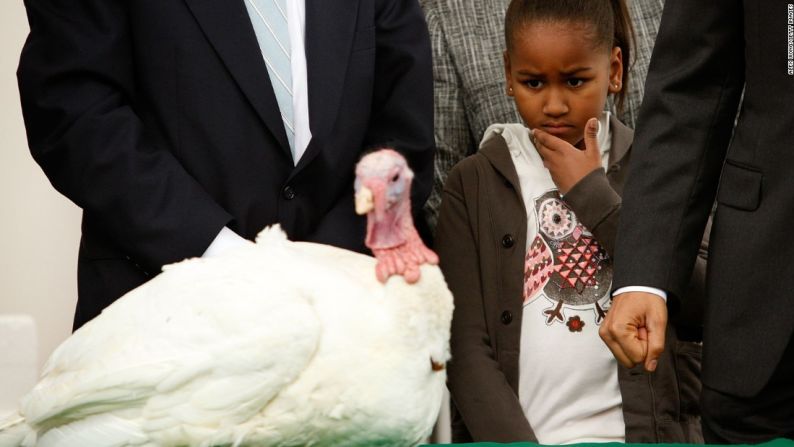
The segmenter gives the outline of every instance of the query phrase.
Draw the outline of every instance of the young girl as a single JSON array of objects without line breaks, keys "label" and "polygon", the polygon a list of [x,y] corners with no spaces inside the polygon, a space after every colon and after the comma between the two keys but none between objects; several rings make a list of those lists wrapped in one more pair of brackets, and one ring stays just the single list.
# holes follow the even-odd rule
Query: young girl
[{"label": "young girl", "polygon": [[[597,332],[610,305],[612,252],[633,132],[604,110],[610,93],[620,105],[627,76],[632,32],[623,0],[512,0],[505,19],[506,50],[504,56],[508,95],[513,98],[525,124],[493,124],[486,132],[478,152],[451,170],[445,187],[436,236],[436,248],[456,305],[452,329],[452,361],[449,366],[449,385],[454,403],[453,432],[454,441],[535,441],[545,444],[589,442],[700,442],[697,409],[699,345],[677,341],[674,329],[668,329],[670,343],[653,376],[619,367]],[[702,270],[692,277],[702,282]]]}]

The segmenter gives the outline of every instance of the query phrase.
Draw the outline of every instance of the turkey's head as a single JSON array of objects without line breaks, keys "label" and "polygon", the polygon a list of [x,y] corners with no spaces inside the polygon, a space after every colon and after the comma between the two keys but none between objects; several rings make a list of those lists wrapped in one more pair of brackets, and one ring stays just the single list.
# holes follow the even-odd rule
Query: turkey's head
[{"label": "turkey's head", "polygon": [[377,260],[376,273],[378,279],[384,283],[391,275],[402,275],[408,283],[416,283],[420,277],[419,267],[424,263],[438,264],[438,256],[424,245],[414,226],[411,211],[410,193],[413,174],[404,157],[392,149],[382,149],[366,155],[360,160],[356,168],[355,193],[356,213],[367,216],[367,232],[365,244],[371,249]]}]

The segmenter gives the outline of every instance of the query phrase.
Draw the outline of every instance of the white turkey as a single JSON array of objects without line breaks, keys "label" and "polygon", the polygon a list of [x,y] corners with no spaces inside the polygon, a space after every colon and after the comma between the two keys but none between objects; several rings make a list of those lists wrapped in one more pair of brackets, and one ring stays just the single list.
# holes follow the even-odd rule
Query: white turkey
[{"label": "white turkey", "polygon": [[453,303],[433,253],[422,244],[412,224],[409,199],[412,174],[404,158],[392,150],[382,150],[363,157],[356,169],[356,210],[368,216],[367,243],[377,258],[319,244],[290,242],[277,226],[262,230],[256,241],[213,258],[192,259],[166,266],[163,273],[115,302],[58,347],[49,359],[39,384],[22,400],[19,414],[0,424],[0,446],[33,445],[67,447],[116,446],[182,446],[415,445],[428,436],[439,410],[443,392]]}]

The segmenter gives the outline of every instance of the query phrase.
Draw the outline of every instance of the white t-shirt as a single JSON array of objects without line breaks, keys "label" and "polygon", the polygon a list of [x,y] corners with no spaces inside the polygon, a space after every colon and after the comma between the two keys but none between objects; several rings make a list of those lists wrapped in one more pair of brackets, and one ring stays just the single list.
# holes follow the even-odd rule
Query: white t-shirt
[{"label": "white t-shirt", "polygon": [[[562,444],[588,442],[624,442],[625,428],[622,411],[622,401],[617,378],[617,362],[597,334],[608,307],[612,276],[612,261],[587,229],[580,223],[573,212],[564,202],[529,137],[528,129],[520,124],[495,124],[486,129],[483,143],[498,133],[505,139],[519,178],[523,201],[527,210],[527,237],[524,296],[519,367],[519,399],[524,412],[540,443],[545,444]],[[601,129],[598,139],[603,165],[607,166],[611,139],[609,128],[609,111],[600,116]]]}]

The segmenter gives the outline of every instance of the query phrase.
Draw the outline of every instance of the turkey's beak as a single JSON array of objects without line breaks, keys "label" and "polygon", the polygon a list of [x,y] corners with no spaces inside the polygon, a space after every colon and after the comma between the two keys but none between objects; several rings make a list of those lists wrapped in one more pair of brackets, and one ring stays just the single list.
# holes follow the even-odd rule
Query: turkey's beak
[{"label": "turkey's beak", "polygon": [[359,190],[355,195],[355,207],[356,213],[360,215],[364,215],[368,213],[374,209],[374,205],[373,194],[371,190],[366,186],[362,186]]}]

